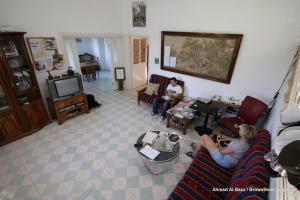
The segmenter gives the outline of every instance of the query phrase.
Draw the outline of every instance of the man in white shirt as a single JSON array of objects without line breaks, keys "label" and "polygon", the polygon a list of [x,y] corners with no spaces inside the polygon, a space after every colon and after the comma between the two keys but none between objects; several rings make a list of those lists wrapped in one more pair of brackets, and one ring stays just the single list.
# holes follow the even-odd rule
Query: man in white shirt
[{"label": "man in white shirt", "polygon": [[158,114],[158,110],[160,106],[160,104],[163,104],[163,109],[161,114],[162,116],[162,120],[165,120],[166,115],[166,111],[170,108],[170,103],[171,101],[175,101],[181,98],[183,91],[181,86],[177,84],[177,79],[174,77],[170,79],[170,83],[167,87],[165,94],[163,97],[156,97],[154,100],[153,104],[153,108],[152,115],[154,115]]}]

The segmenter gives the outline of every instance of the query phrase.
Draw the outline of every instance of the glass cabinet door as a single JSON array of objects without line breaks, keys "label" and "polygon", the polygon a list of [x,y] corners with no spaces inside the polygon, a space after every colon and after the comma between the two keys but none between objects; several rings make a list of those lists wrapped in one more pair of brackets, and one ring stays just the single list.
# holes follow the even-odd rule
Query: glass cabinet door
[{"label": "glass cabinet door", "polygon": [[25,51],[26,51],[22,45],[22,40],[14,39],[16,40],[8,40],[1,42],[1,47],[6,60],[12,74],[13,82],[15,83],[17,91],[18,94],[22,94],[33,86],[32,82],[31,73],[29,66],[28,60],[25,59],[25,55],[23,55]]},{"label": "glass cabinet door", "polygon": [[3,110],[8,109],[9,107],[7,99],[4,91],[0,83],[0,111]]}]

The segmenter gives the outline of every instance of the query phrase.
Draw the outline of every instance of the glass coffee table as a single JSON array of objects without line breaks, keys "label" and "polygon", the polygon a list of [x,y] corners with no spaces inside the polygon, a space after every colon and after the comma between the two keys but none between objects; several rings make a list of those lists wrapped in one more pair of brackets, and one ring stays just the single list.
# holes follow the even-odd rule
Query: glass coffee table
[{"label": "glass coffee table", "polygon": [[[153,160],[140,153],[140,149],[144,148],[142,147],[144,146],[138,147],[136,149],[145,166],[149,171],[150,173],[155,174],[159,174],[164,172],[172,168],[174,164],[178,161],[180,146],[178,141],[173,147],[172,151],[170,152],[161,151],[157,150],[161,153]],[[142,135],[138,137],[137,142],[138,143],[142,142],[143,139],[146,133],[143,133]],[[151,131],[158,134],[161,132],[159,131]]]}]

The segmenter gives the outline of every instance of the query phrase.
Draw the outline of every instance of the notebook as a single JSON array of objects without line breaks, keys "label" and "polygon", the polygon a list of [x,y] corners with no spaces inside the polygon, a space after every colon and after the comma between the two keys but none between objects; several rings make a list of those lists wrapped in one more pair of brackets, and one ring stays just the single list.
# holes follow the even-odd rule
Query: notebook
[{"label": "notebook", "polygon": [[141,153],[150,159],[152,159],[152,160],[156,158],[160,153],[160,152],[148,145],[146,145],[146,146],[141,149],[140,148],[140,153]]}]

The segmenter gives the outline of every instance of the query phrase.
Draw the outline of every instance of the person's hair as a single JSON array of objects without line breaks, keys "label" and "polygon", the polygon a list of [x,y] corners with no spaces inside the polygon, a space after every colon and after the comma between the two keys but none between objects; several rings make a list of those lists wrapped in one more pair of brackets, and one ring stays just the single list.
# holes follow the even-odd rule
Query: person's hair
[{"label": "person's hair", "polygon": [[252,141],[255,137],[257,134],[256,129],[252,126],[245,124],[241,124],[239,127],[243,133],[242,132],[242,137],[244,137],[248,142],[248,143],[252,142]]},{"label": "person's hair", "polygon": [[175,80],[173,81],[177,81],[178,80],[174,77],[170,78],[170,81]]}]

